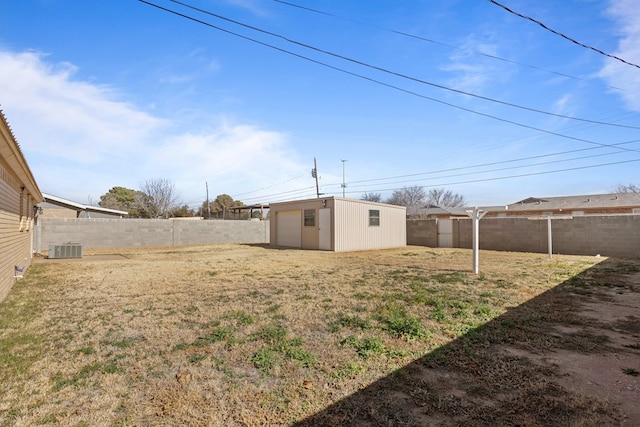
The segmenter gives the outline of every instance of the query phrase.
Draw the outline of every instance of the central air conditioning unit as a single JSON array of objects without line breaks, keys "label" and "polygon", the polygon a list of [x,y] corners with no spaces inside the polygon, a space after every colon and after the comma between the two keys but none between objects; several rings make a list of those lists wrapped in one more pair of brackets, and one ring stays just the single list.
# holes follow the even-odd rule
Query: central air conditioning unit
[{"label": "central air conditioning unit", "polygon": [[83,249],[82,244],[78,243],[67,243],[63,244],[49,245],[48,259],[81,258]]}]

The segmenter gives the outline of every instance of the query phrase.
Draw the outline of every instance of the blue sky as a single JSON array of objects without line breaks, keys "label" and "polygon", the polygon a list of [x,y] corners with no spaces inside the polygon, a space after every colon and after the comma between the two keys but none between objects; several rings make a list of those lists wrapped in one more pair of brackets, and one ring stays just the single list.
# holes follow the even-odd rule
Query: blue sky
[{"label": "blue sky", "polygon": [[[174,183],[181,202],[196,208],[205,199],[207,182],[211,198],[223,192],[247,203],[263,203],[316,196],[315,182],[309,172],[317,158],[321,193],[341,196],[344,165],[347,197],[359,198],[366,192],[381,193],[384,198],[404,186],[443,187],[465,196],[469,205],[507,204],[529,197],[606,193],[619,184],[640,183],[640,69],[579,46],[485,0],[408,0],[332,1],[310,0],[190,0],[186,3],[236,22],[199,12],[169,0],[148,0],[203,22],[195,22],[136,0],[0,0],[0,103],[42,192],[94,205],[113,185],[139,189],[146,180],[169,179]],[[504,0],[500,3],[576,40],[640,65],[640,17],[635,0],[590,1]]]}]

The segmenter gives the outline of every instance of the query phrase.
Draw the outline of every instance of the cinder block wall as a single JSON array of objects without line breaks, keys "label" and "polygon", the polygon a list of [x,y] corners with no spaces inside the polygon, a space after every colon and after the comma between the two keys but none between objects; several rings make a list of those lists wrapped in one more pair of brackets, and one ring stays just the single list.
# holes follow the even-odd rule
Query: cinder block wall
[{"label": "cinder block wall", "polygon": [[[167,246],[176,246],[196,244],[237,243],[269,243],[269,221],[210,221],[123,219],[71,219],[41,218],[37,223],[35,251],[49,250],[49,245],[71,242],[82,243],[84,248]],[[627,258],[640,258],[640,215],[623,215],[619,216],[578,216],[571,219],[552,219],[553,254],[597,255]],[[483,218],[480,222],[480,249],[547,253],[547,221],[522,218]],[[437,247],[437,222],[432,220],[407,220],[407,244],[432,247]],[[453,247],[472,248],[472,223],[470,219],[460,219],[453,222]]]},{"label": "cinder block wall", "polygon": [[[547,242],[547,220],[530,220],[526,218],[484,218],[479,221],[479,245],[481,249],[522,252],[546,253],[548,249]],[[472,219],[459,219],[454,221],[454,246],[462,248],[472,248]],[[560,220],[552,222],[554,226]]]},{"label": "cinder block wall", "polygon": [[640,215],[632,215],[628,216],[596,216],[575,217],[571,220],[552,221],[553,244],[555,253],[594,255],[599,254],[606,256],[630,258],[640,258]]},{"label": "cinder block wall", "polygon": [[437,223],[436,220],[432,220],[408,219],[406,224],[407,244],[412,245],[432,247],[438,247]]},{"label": "cinder block wall", "polygon": [[36,251],[47,251],[50,244],[75,243],[82,243],[85,249],[96,248],[127,247],[176,246],[195,244],[239,243],[269,243],[269,221],[212,221],[149,219],[98,219],[82,218],[78,219],[40,218],[36,238]]},{"label": "cinder block wall", "polygon": [[[552,249],[554,254],[597,255],[626,258],[640,258],[640,215],[622,215],[618,216],[577,216],[572,219],[552,219]],[[531,220],[527,218],[483,218],[479,223],[479,245],[481,249],[523,252],[547,253],[548,249],[547,237],[548,233],[547,220]],[[437,247],[437,229],[436,220],[407,220],[407,238],[408,244]],[[453,247],[472,248],[472,221],[468,219],[456,219],[453,224]]]}]

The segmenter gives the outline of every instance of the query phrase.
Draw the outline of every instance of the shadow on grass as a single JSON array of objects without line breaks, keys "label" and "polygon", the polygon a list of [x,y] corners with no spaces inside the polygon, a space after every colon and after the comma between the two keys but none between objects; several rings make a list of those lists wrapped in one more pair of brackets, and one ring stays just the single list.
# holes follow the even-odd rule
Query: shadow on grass
[{"label": "shadow on grass", "polygon": [[[453,341],[306,419],[293,425],[298,426],[329,426],[478,425],[497,426],[620,425],[628,415],[615,403],[607,400],[605,389],[600,393],[586,393],[571,385],[571,381],[588,381],[568,374],[553,356],[558,352],[608,358],[626,354],[640,361],[639,345],[623,345],[612,336],[618,334],[640,344],[639,317],[628,316],[626,323],[604,318],[595,320],[580,313],[587,303],[610,304],[612,294],[639,297],[640,286],[629,282],[630,276],[640,270],[640,262],[609,259],[593,267]],[[640,419],[638,414],[632,414],[631,421]],[[624,379],[624,372],[617,372]]]}]

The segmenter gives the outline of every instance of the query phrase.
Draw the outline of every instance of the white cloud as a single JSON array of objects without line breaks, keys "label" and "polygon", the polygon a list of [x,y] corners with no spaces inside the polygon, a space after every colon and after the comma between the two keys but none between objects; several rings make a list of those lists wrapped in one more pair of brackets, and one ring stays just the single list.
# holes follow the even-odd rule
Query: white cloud
[{"label": "white cloud", "polygon": [[131,151],[134,142],[152,130],[163,125],[164,121],[138,110],[124,102],[118,100],[115,91],[106,86],[99,86],[72,79],[77,69],[71,64],[65,63],[53,64],[45,62],[46,56],[33,52],[16,53],[0,52],[0,90],[3,106],[14,114],[8,119],[20,131],[18,137],[24,148],[30,152],[62,159],[94,163],[100,161],[105,153]]},{"label": "white cloud", "polygon": [[[616,22],[621,35],[617,50],[613,54],[632,63],[640,64],[640,16],[637,12],[638,6],[637,0],[612,0],[608,13]],[[606,80],[608,85],[624,89],[618,92],[625,102],[628,108],[640,112],[640,69],[613,59],[608,59],[605,65],[600,72],[600,76]]]},{"label": "white cloud", "polygon": [[[448,57],[450,61],[441,68],[453,75],[448,81],[449,86],[465,91],[476,93],[482,92],[482,89],[496,81],[496,75],[500,75],[503,82],[506,77],[507,70],[495,61],[483,55],[498,56],[497,45],[488,41],[480,39],[477,35],[472,35],[467,38],[465,42]],[[484,37],[489,39],[492,37],[488,35]]]},{"label": "white cloud", "polygon": [[118,185],[133,188],[150,179],[171,179],[184,201],[190,201],[204,195],[204,182],[208,181],[215,194],[244,192],[263,187],[265,182],[279,182],[305,169],[295,162],[296,154],[289,149],[286,134],[226,121],[221,113],[212,127],[209,119],[207,129],[184,128],[182,124],[158,117],[122,99],[123,95],[110,86],[92,84],[75,78],[77,71],[73,64],[47,62],[47,55],[31,52],[19,53],[0,51],[0,103],[42,191],[85,203],[89,195],[95,203],[110,187]]}]

